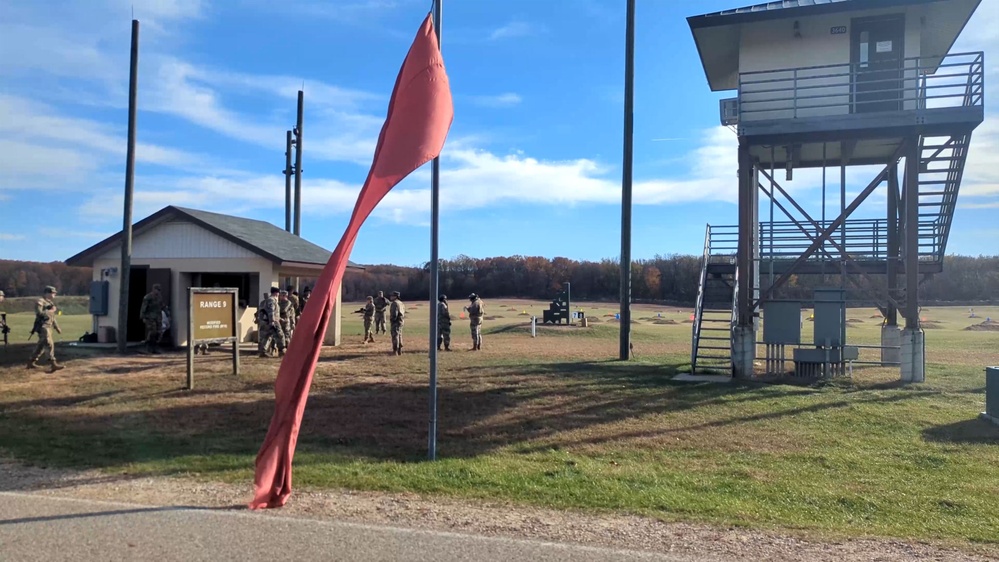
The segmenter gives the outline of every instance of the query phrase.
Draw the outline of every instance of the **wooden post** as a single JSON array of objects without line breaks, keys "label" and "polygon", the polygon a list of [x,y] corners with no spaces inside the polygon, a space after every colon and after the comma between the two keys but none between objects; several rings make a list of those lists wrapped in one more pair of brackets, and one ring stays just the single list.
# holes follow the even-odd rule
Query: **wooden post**
[{"label": "wooden post", "polygon": [[193,380],[194,362],[194,313],[193,300],[194,288],[189,288],[188,303],[188,321],[187,344],[187,379],[186,390],[193,390],[194,378]]},{"label": "wooden post", "polygon": [[233,374],[238,377],[239,375],[240,360],[239,356],[240,348],[239,350],[241,335],[239,312],[239,289],[236,287],[234,295],[234,306],[232,307],[233,315],[233,320],[232,324],[234,328],[233,347]]}]

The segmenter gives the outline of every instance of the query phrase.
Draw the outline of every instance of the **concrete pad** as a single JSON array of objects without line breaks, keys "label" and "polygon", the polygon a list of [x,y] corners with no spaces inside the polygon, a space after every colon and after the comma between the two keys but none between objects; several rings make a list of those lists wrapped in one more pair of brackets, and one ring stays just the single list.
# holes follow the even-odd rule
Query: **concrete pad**
[{"label": "concrete pad", "polygon": [[670,380],[684,382],[704,382],[725,383],[729,383],[732,381],[732,377],[728,375],[703,375],[684,373],[675,376]]}]

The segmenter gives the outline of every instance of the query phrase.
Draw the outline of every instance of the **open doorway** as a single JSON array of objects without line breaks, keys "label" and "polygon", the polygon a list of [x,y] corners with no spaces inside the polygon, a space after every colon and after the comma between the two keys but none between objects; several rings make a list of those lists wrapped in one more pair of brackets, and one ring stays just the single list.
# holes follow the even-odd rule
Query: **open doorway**
[{"label": "open doorway", "polygon": [[149,268],[142,266],[132,266],[129,271],[128,310],[128,316],[126,334],[127,341],[132,342],[143,341],[145,337],[145,330],[140,314],[142,301],[146,293],[146,289],[148,278]]}]

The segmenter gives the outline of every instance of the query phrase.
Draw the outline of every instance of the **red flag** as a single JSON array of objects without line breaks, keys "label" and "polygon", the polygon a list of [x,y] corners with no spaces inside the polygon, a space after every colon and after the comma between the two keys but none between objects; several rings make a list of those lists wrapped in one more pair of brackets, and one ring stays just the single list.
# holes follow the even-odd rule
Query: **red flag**
[{"label": "red flag", "polygon": [[347,262],[361,225],[388,191],[413,171],[440,154],[453,118],[453,106],[449,85],[431,16],[427,15],[402,65],[389,104],[387,117],[380,134],[371,168],[360,193],[346,231],[315,284],[310,300],[297,325],[294,337],[281,364],[275,384],[275,409],[266,438],[256,458],[254,499],[248,506],[252,509],[283,506],[292,492],[292,461],[308,394],[335,299]]}]

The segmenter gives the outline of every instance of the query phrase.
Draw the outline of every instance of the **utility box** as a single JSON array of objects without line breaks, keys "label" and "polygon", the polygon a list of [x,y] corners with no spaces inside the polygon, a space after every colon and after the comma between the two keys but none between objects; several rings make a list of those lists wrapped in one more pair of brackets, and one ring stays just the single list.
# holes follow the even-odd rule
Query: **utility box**
[{"label": "utility box", "polygon": [[827,340],[832,347],[839,347],[845,344],[843,335],[845,324],[845,291],[841,289],[822,288],[815,290],[814,296],[813,341],[816,346],[826,345]]},{"label": "utility box", "polygon": [[105,316],[108,314],[109,302],[109,282],[105,280],[103,281],[91,281],[90,288],[89,313],[96,316]]},{"label": "utility box", "polygon": [[999,366],[986,367],[986,409],[984,413],[994,423],[999,424]]}]

